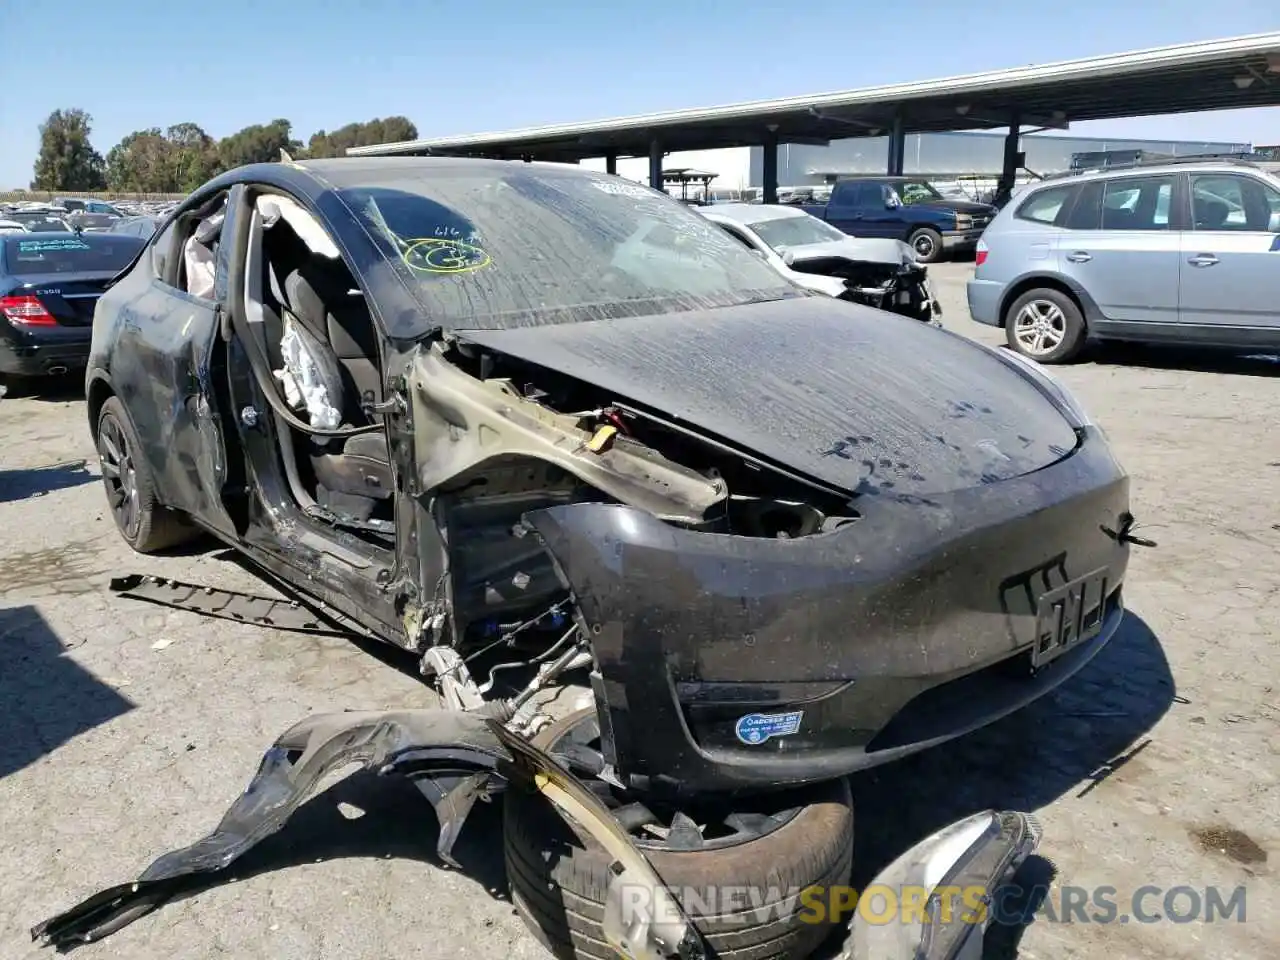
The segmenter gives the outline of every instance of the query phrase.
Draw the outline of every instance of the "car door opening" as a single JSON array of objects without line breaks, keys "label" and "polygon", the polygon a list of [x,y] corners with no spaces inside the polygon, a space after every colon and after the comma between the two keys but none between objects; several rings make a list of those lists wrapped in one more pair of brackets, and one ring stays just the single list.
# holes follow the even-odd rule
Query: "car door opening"
[{"label": "car door opening", "polygon": [[283,468],[291,490],[304,510],[318,506],[323,513],[349,522],[365,532],[391,529],[393,501],[393,483],[386,433],[371,410],[382,398],[381,371],[372,319],[361,289],[324,230],[295,202],[273,194],[256,197],[247,254],[245,294],[248,326],[268,364],[277,397],[312,431],[284,421],[279,432]]}]

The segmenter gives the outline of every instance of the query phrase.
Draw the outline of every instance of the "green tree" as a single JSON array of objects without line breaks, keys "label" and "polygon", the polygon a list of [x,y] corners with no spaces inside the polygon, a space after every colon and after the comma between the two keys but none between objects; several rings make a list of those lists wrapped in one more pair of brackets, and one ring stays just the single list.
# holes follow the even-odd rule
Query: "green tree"
[{"label": "green tree", "polygon": [[92,117],[83,110],[76,108],[54,110],[40,127],[40,150],[34,166],[32,189],[55,191],[92,191],[102,189],[106,184],[103,158],[92,146],[90,139]]},{"label": "green tree", "polygon": [[308,157],[316,158],[344,156],[347,148],[417,139],[418,132],[414,124],[402,115],[383,119],[379,118],[363,123],[351,123],[332,132],[319,131],[310,138],[307,150]]},{"label": "green tree", "polygon": [[217,145],[217,157],[220,170],[227,170],[246,164],[279,161],[281,149],[293,154],[300,151],[303,144],[291,138],[291,122],[285,119],[276,119],[267,124],[251,125],[220,140]]},{"label": "green tree", "polygon": [[196,123],[185,122],[168,127],[165,136],[170,145],[170,180],[174,192],[190,192],[220,172],[216,142]]},{"label": "green tree", "polygon": [[107,185],[112,191],[168,192],[168,170],[171,165],[171,146],[157,127],[131,132],[108,152],[105,163]]},{"label": "green tree", "polygon": [[219,171],[215,142],[195,123],[181,123],[169,127],[162,133],[158,127],[134,131],[109,151],[106,160],[106,178],[109,189],[121,191],[184,193],[195,189]]}]

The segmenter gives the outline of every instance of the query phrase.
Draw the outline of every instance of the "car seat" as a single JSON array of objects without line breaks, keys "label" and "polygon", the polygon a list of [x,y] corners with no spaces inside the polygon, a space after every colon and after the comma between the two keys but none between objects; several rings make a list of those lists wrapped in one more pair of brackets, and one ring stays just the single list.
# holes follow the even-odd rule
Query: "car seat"
[{"label": "car seat", "polygon": [[1196,228],[1203,230],[1219,230],[1224,228],[1231,213],[1230,207],[1225,201],[1201,195],[1195,198],[1194,206],[1196,213]]},{"label": "car seat", "polygon": [[[296,321],[294,329],[314,364],[314,372],[344,425],[361,425],[371,422],[366,407],[381,401],[383,394],[377,363],[376,342],[368,309],[343,264],[313,258],[287,274],[280,297],[287,317]],[[379,502],[389,500],[394,487],[387,440],[383,432],[369,432],[344,439],[312,438],[310,459],[317,483],[317,501],[326,507],[361,520],[369,519]]]}]

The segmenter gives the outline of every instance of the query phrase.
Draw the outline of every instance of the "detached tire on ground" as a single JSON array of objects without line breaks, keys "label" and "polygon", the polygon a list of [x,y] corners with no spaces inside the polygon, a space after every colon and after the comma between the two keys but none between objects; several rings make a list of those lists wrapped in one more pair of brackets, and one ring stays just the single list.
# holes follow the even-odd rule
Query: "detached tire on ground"
[{"label": "detached tire on ground", "polygon": [[1008,346],[1020,354],[1043,364],[1065,363],[1075,358],[1085,346],[1087,330],[1083,315],[1079,307],[1071,297],[1059,290],[1047,287],[1033,289],[1024,293],[1010,304],[1003,318]]},{"label": "detached tire on ground", "polygon": [[[815,885],[825,888],[848,883],[851,871],[853,826],[852,802],[847,781],[842,779],[798,790],[762,801],[778,810],[796,809],[771,831],[730,845],[698,850],[674,850],[665,846],[641,845],[647,858],[722,960],[778,960],[808,956],[831,931],[825,917],[806,910],[798,892]],[[504,799],[504,849],[513,902],[524,921],[554,956],[568,960],[612,960],[617,956],[605,939],[602,928],[606,894],[611,877],[609,856],[593,841],[581,838],[542,796],[513,787]],[[534,740],[545,750],[568,723],[581,718],[580,713],[554,724]],[[829,893],[817,902],[829,904]]]},{"label": "detached tire on ground", "polygon": [[198,535],[198,531],[186,522],[184,518],[161,505],[157,500],[151,469],[142,452],[142,445],[119,399],[113,396],[107,399],[100,411],[97,426],[97,442],[103,481],[110,510],[121,535],[134,550],[143,553],[155,552],[192,539]]}]

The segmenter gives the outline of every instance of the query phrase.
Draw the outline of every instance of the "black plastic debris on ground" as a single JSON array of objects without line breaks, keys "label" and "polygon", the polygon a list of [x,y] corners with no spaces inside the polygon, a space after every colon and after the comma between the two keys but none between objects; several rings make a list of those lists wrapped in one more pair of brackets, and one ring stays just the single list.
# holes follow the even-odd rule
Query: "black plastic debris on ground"
[{"label": "black plastic debris on ground", "polygon": [[296,600],[259,596],[192,584],[170,579],[137,574],[111,579],[109,586],[111,591],[125,597],[217,618],[242,622],[281,630],[344,637],[348,632],[337,625],[326,621]]}]

